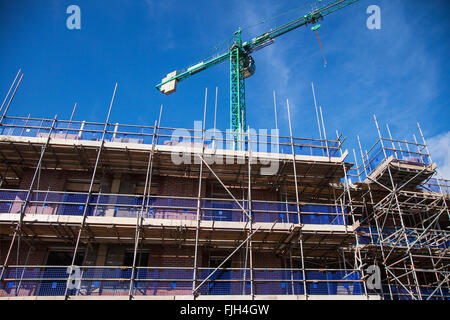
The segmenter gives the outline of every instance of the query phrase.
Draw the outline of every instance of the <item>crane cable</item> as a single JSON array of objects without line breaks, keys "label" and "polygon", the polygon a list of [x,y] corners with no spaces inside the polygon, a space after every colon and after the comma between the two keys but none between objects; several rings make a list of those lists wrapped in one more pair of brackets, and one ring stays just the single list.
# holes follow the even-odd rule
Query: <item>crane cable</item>
[{"label": "crane cable", "polygon": [[[278,19],[291,13],[302,10],[308,7],[311,7],[315,5],[317,10],[317,3],[321,3],[323,1],[321,0],[316,0],[315,2],[311,4],[307,4],[287,11],[267,19],[261,21],[252,25],[247,26],[241,29],[241,31],[244,31],[255,27],[261,24],[267,23]],[[211,50],[212,51],[210,55],[214,55],[225,43],[229,43],[234,39],[234,35],[216,44]],[[319,42],[321,49],[322,49],[322,44],[321,44],[317,31],[316,31]],[[322,52],[325,62],[325,67],[327,63],[324,55],[323,50],[322,51]]]},{"label": "crane cable", "polygon": [[319,35],[317,30],[316,28],[315,32],[317,36],[317,37],[320,47],[324,61],[324,68],[326,67],[327,63],[324,53],[321,41],[320,40]]},{"label": "crane cable", "polygon": [[[298,11],[302,10],[308,7],[311,7],[315,5],[317,10],[317,4],[322,2],[322,0],[317,0],[313,3],[304,5],[284,12],[268,19],[263,20],[254,24],[247,26],[241,29],[241,31],[245,31],[249,29],[253,28],[261,24],[267,23],[276,20],[289,14]],[[230,43],[234,38],[234,36],[231,36],[231,37],[222,41],[221,41],[211,48],[212,53],[210,54],[213,54],[219,50],[225,43]]]},{"label": "crane cable", "polygon": [[[273,21],[289,14],[294,12],[302,10],[312,5],[310,4],[308,5],[304,5],[290,10],[270,18],[248,26],[243,28],[242,31],[250,29],[259,25],[262,24]],[[321,0],[317,2],[321,2],[323,0]]]}]

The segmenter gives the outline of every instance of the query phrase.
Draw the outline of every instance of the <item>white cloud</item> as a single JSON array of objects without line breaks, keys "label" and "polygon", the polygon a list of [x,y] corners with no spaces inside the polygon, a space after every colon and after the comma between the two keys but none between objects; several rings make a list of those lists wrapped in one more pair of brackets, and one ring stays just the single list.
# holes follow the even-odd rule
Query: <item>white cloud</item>
[{"label": "white cloud", "polygon": [[430,153],[432,158],[434,162],[437,162],[438,166],[437,170],[440,175],[445,179],[450,179],[450,131],[433,137],[427,141]]}]

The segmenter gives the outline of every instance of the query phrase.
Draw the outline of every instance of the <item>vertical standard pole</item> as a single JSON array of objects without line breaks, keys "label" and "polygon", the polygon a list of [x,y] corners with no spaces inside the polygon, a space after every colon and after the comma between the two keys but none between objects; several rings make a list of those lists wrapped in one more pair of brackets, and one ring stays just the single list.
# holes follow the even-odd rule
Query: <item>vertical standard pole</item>
[{"label": "vertical standard pole", "polygon": [[[100,145],[98,148],[97,156],[90,183],[90,184],[87,196],[84,207],[82,222],[81,222],[76,242],[75,246],[71,265],[73,266],[75,263],[76,256],[78,249],[81,237],[82,232],[84,227],[87,215],[87,212],[93,187],[95,177],[99,162],[100,162],[101,151],[102,151],[104,145],[106,133],[108,126],[110,116],[117,88],[117,84],[116,82],[114,89],[109,108],[104,128]],[[67,291],[67,287],[66,285],[65,295],[65,299],[68,299]]]},{"label": "vertical standard pole", "polygon": [[394,142],[388,125],[386,122],[386,127],[390,138],[393,150],[396,158],[398,159],[398,158]]},{"label": "vertical standard pole", "polygon": [[319,119],[319,115],[317,105],[316,99],[314,86],[313,82],[311,82],[313,95],[315,107],[316,116],[317,120],[318,128],[319,132],[320,140],[322,140],[322,133]]},{"label": "vertical standard pole", "polygon": [[118,129],[118,125],[120,124],[116,123],[115,122],[113,134],[112,138],[114,142],[115,140]]},{"label": "vertical standard pole", "polygon": [[318,108],[320,109],[320,114],[322,125],[324,136],[327,153],[327,156],[330,157],[329,149],[328,146],[326,133],[324,123],[322,112],[322,107]]},{"label": "vertical standard pole", "polygon": [[149,188],[149,179],[150,181],[152,163],[155,144],[155,138],[157,123],[155,120],[155,124],[152,137],[152,147],[149,156],[147,167],[146,177],[143,196],[141,207],[140,211],[136,218],[135,244],[134,249],[133,259],[132,272],[130,280],[129,295],[129,299],[131,300],[133,296],[133,289],[134,279],[136,267],[136,263],[137,253],[140,235],[140,231],[142,227],[143,217],[144,208],[148,205],[148,199],[150,196],[150,192],[151,184]]},{"label": "vertical standard pole", "polygon": [[[422,299],[416,272],[412,255],[410,251],[410,247],[403,219],[402,210],[400,206],[399,201],[397,194],[397,186],[394,181],[389,164],[387,167],[390,178],[390,180],[392,187],[392,192],[394,199],[395,197],[396,204],[398,211],[399,218],[405,239],[406,244],[408,249],[408,254],[411,265],[413,278],[414,278],[417,294],[420,300]],[[374,118],[378,133],[382,148],[384,152],[385,158],[387,158],[381,134],[376,117],[374,114]],[[394,211],[393,214],[394,216]]]},{"label": "vertical standard pole", "polygon": [[290,247],[289,250],[289,265],[291,281],[291,294],[293,295],[295,294],[295,290],[293,274],[293,268],[292,251],[292,247]]},{"label": "vertical standard pole", "polygon": [[163,108],[163,105],[161,105],[160,110],[158,121],[158,127],[156,135],[156,145],[158,142],[159,130],[161,125],[161,121]]},{"label": "vertical standard pole", "polygon": [[[19,249],[20,235],[19,230],[23,229],[22,228],[23,220],[27,206],[29,202],[32,191],[39,169],[41,165],[46,148],[47,148],[51,138],[51,134],[53,130],[55,122],[56,122],[57,116],[55,115],[51,128],[50,128],[46,143],[42,147],[40,157],[29,188],[25,200],[22,204],[18,222],[16,226],[12,240],[7,255],[5,259],[4,266],[8,265],[10,254],[13,247],[14,242],[18,233],[18,239],[17,258],[19,255]],[[0,280],[2,278],[3,274],[0,276]]]},{"label": "vertical standard pole", "polygon": [[21,227],[23,220],[23,219],[28,202],[29,202],[32,191],[33,186],[40,171],[41,166],[43,161],[43,157],[46,150],[50,142],[52,131],[53,131],[55,122],[56,122],[57,117],[56,114],[53,120],[52,125],[49,131],[49,135],[48,136],[45,144],[43,145],[38,163],[28,190],[27,195],[25,202],[25,203],[22,207],[21,213],[19,219],[19,224]]},{"label": "vertical standard pole", "polygon": [[409,144],[406,139],[404,139],[404,142],[406,146],[408,153],[409,156],[410,154]]},{"label": "vertical standard pole", "polygon": [[284,192],[285,208],[285,212],[287,219],[287,223],[290,223],[289,217],[290,215],[288,203],[288,198],[286,182],[285,179],[283,184],[284,188]]},{"label": "vertical standard pole", "polygon": [[[347,168],[346,170],[345,162],[342,163],[344,173],[344,177],[346,182],[344,185],[344,193],[347,192],[348,201],[348,205],[350,208],[350,214],[352,221],[352,225],[356,225],[356,221],[355,219],[353,205],[353,201],[351,196],[350,187],[348,183]],[[355,260],[359,265],[357,266],[361,274],[361,278],[364,278],[364,269],[360,251],[359,242],[358,236],[356,232],[354,232],[356,248],[355,249],[354,256]],[[343,204],[341,198],[341,209],[343,216],[343,223],[345,226],[347,232],[347,225],[345,219]],[[365,282],[363,282],[363,288],[367,299],[369,299]],[[344,268],[345,266],[345,255],[343,252],[344,262]],[[345,201],[345,196],[344,199]]]},{"label": "vertical standard pole", "polygon": [[353,153],[356,167],[358,178],[359,182],[361,182],[361,180],[359,172],[359,168],[357,159],[354,147],[353,149]]},{"label": "vertical standard pole", "polygon": [[[22,283],[24,274],[26,268],[22,268],[22,271],[20,279],[18,284],[16,288],[15,295],[16,296],[17,296],[19,291],[20,291],[20,287]],[[28,264],[30,254],[33,248],[30,243],[29,248],[25,261],[24,265],[27,266]]]},{"label": "vertical standard pole", "polygon": [[[251,235],[253,231],[253,223],[252,208],[251,185],[251,166],[252,156],[251,143],[250,132],[250,128],[249,126],[247,131],[248,137],[248,147],[249,145],[248,152],[248,209],[250,216],[249,222],[250,230],[247,236],[249,237]],[[252,255],[253,257],[252,246],[252,240],[253,239],[249,238],[250,260],[250,273],[251,289],[250,293],[253,301],[254,297],[254,285],[253,266],[253,262]]]},{"label": "vertical standard pole", "polygon": [[276,94],[274,89],[273,93],[274,103],[275,120],[276,131],[277,129],[278,131],[277,118],[277,111],[276,98]]},{"label": "vertical standard pole", "polygon": [[420,125],[417,121],[417,125],[422,138],[422,140],[428,155],[430,158],[430,162],[432,162],[431,157],[426,141]]},{"label": "vertical standard pole", "polygon": [[419,147],[417,139],[415,134],[413,134],[413,136],[417,149],[419,155],[421,159],[422,163],[425,163],[423,157],[422,158],[422,153]]},{"label": "vertical standard pole", "polygon": [[6,106],[3,114],[0,120],[0,126],[2,123],[4,118],[5,118],[7,111],[8,111],[12,101],[14,98],[17,90],[20,85],[21,82],[24,74],[22,73],[16,86],[11,96],[11,97],[8,102],[7,106]]},{"label": "vertical standard pole", "polygon": [[300,208],[298,190],[297,176],[296,169],[296,165],[295,152],[293,138],[291,122],[290,113],[289,101],[287,99],[287,105],[288,117],[290,134],[291,146],[293,162],[294,179],[296,194],[297,216],[298,214],[298,223],[301,224],[300,213]]},{"label": "vertical standard pole", "polygon": [[[422,140],[426,150],[428,158],[429,158],[430,164],[433,162],[425,138],[420,125],[418,121],[417,124],[417,125],[422,138]],[[440,190],[441,193],[444,193],[442,189],[440,184],[439,179],[436,179],[436,181]]]},{"label": "vertical standard pole", "polygon": [[340,154],[341,157],[343,155],[342,148],[342,142],[340,140],[340,136],[338,130],[336,130],[336,134],[339,148]]},{"label": "vertical standard pole", "polygon": [[70,123],[72,122],[74,115],[75,112],[77,107],[77,102],[75,102],[73,110],[71,114],[71,116],[69,122]]},{"label": "vertical standard pole", "polygon": [[1,112],[7,99],[8,98],[11,91],[21,71],[21,69],[19,69],[18,74],[17,72],[16,76],[9,89],[0,108],[0,112]]},{"label": "vertical standard pole", "polygon": [[20,136],[23,136],[23,134],[25,130],[26,129],[31,116],[30,112],[27,117],[27,120],[26,120],[23,128],[22,129]]},{"label": "vertical standard pole", "polygon": [[376,126],[379,138],[383,152],[385,159],[387,158],[386,149],[385,151],[383,140],[381,133],[376,117],[376,115],[374,115],[374,119]]},{"label": "vertical standard pole", "polygon": [[70,118],[66,133],[65,137],[66,139],[69,132],[70,126],[74,116],[75,110],[76,112],[77,103],[76,101]]},{"label": "vertical standard pole", "polygon": [[364,172],[367,178],[368,175],[365,162],[364,156],[360,140],[359,135],[357,135],[357,138],[359,147],[362,160],[363,163],[362,163],[364,171]]},{"label": "vertical standard pole", "polygon": [[308,298],[306,282],[306,276],[305,265],[303,247],[303,236],[301,230],[300,233],[299,238],[300,254],[302,266],[302,272],[303,284],[304,294],[306,299]]},{"label": "vertical standard pole", "polygon": [[[421,135],[422,140],[428,156],[430,164],[433,162],[425,138],[419,122],[417,122],[417,124],[419,131]],[[441,186],[439,179],[436,179],[437,184],[439,188],[440,193],[443,194],[443,203],[446,207],[446,203],[445,194]],[[415,136],[414,134],[414,138],[416,142],[418,150],[420,150]],[[422,155],[420,155],[422,159],[423,162],[425,163],[425,161],[423,159]],[[442,291],[440,288],[441,294],[442,296]],[[436,278],[438,278],[437,274],[436,273]],[[432,258],[432,260],[434,264],[434,260]],[[421,153],[422,153],[422,151],[418,151]],[[430,251],[429,247],[428,250]]]},{"label": "vertical standard pole", "polygon": [[216,146],[216,128],[217,110],[217,105],[218,91],[218,87],[216,87],[215,102],[214,120],[214,133],[212,145],[213,150],[215,150]]},{"label": "vertical standard pole", "polygon": [[[287,104],[288,116],[290,136],[291,142],[291,146],[293,161],[294,181],[295,185],[296,197],[296,204],[297,208],[298,224],[302,225],[301,224],[300,213],[300,209],[298,189],[297,178],[296,167],[295,152],[293,138],[291,121],[290,112],[289,102],[287,99]],[[303,250],[303,246],[302,231],[300,230],[299,240],[300,246],[302,264],[303,278],[304,291],[305,297],[307,297],[306,284],[306,278],[304,261]]]},{"label": "vertical standard pole", "polygon": [[[151,155],[152,159],[150,161],[150,166],[147,193],[143,195],[146,197],[145,210],[148,210],[149,206],[149,202],[151,201],[151,191],[153,174],[153,159],[155,151],[156,146],[158,143],[158,137],[161,120],[163,108],[163,105],[161,105],[160,110],[159,117],[157,123],[155,123],[154,134],[152,138],[152,150]],[[139,229],[139,233],[141,229],[143,229],[142,225],[143,217],[139,220],[141,221],[141,225]],[[141,244],[141,250],[144,243],[144,239],[143,237]],[[137,241],[139,241],[139,234],[137,237]],[[137,252],[137,248],[136,246],[135,252]],[[137,257],[134,257],[134,262],[136,258]],[[144,237],[145,236],[145,232],[143,236]],[[156,128],[156,132],[155,134],[155,130]],[[142,257],[141,255],[140,260]]]},{"label": "vertical standard pole", "polygon": [[249,246],[249,242],[247,242],[245,252],[244,262],[244,266],[243,271],[244,269],[243,278],[242,295],[245,295],[246,291],[246,282],[247,264],[248,258]]},{"label": "vertical standard pole", "polygon": [[[202,180],[203,170],[203,161],[201,161],[200,164],[198,189],[197,206],[196,221],[197,219],[196,233],[194,253],[194,264],[193,273],[192,292],[195,299],[199,294],[194,290],[196,289],[197,273],[198,248],[199,232],[201,217],[200,219],[201,203]],[[205,94],[204,113],[202,131],[202,157],[204,152],[204,143],[205,133],[204,135],[205,127],[206,116],[207,100],[207,94],[208,90],[206,87]],[[195,158],[195,153],[194,156]]]}]

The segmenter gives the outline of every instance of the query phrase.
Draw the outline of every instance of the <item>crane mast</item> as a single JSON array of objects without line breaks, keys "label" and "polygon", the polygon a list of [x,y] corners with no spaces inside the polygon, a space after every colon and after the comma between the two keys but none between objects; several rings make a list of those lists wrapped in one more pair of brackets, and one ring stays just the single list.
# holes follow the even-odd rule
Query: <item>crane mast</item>
[{"label": "crane mast", "polygon": [[241,30],[238,30],[235,34],[235,42],[230,50],[230,126],[233,132],[234,133],[238,133],[246,130],[247,126],[246,124],[245,81],[245,71],[247,70],[249,76],[253,74],[255,69],[253,63],[253,70],[249,70],[249,66],[245,67],[245,61],[249,61],[249,60],[242,49]]},{"label": "crane mast", "polygon": [[272,44],[276,38],[300,27],[309,24],[314,25],[311,30],[316,31],[321,25],[316,23],[327,15],[341,9],[358,1],[359,0],[340,0],[333,1],[277,28],[271,30],[246,42],[242,43],[242,30],[240,29],[234,32],[233,43],[227,51],[215,57],[208,59],[186,69],[181,71],[174,71],[166,76],[156,87],[158,90],[167,95],[176,91],[177,83],[191,76],[209,68],[219,63],[229,60],[230,64],[230,127],[233,133],[237,134],[246,131],[247,126],[246,117],[245,84],[245,79],[255,73],[255,64],[253,59],[250,54],[267,46]]}]

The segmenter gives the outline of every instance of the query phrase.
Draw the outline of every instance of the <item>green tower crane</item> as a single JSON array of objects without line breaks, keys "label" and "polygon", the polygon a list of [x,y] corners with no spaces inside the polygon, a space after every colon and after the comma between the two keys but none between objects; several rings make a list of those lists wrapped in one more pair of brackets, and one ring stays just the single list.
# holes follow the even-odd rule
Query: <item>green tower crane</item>
[{"label": "green tower crane", "polygon": [[323,17],[358,1],[359,0],[340,0],[336,1],[330,1],[304,15],[303,16],[243,43],[241,36],[241,28],[234,33],[233,39],[233,43],[229,49],[225,52],[214,57],[201,62],[182,71],[175,71],[168,74],[156,87],[158,90],[167,95],[176,91],[177,83],[193,75],[220,63],[228,60],[230,63],[230,125],[232,132],[238,133],[247,129],[246,116],[245,87],[245,79],[254,74],[255,70],[255,63],[250,54],[267,46],[273,43],[274,39],[293,30],[305,25],[312,24],[312,30],[315,31],[321,26],[318,23]]}]

